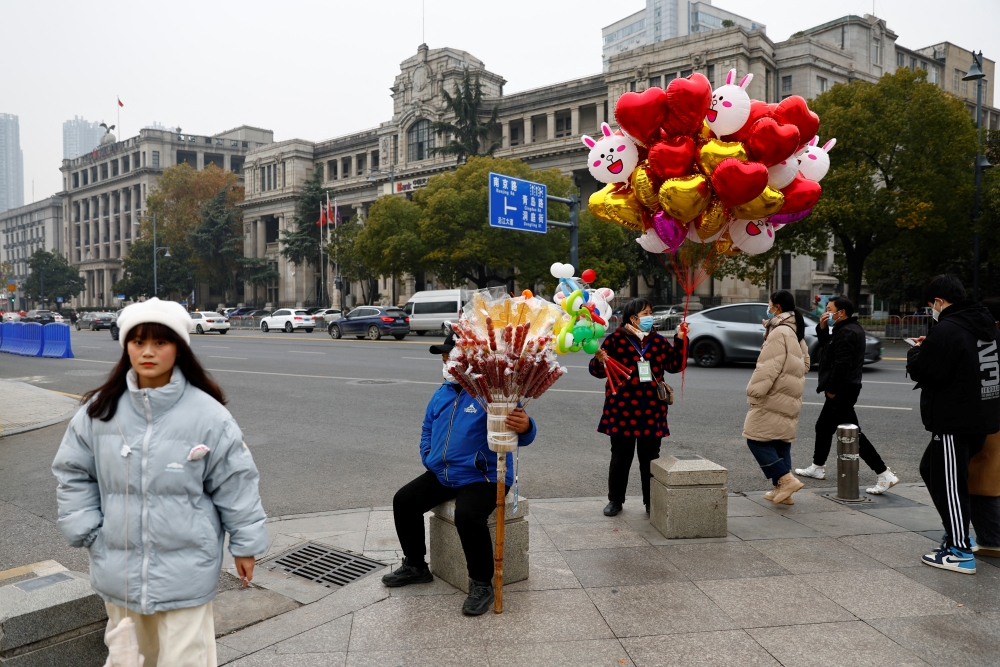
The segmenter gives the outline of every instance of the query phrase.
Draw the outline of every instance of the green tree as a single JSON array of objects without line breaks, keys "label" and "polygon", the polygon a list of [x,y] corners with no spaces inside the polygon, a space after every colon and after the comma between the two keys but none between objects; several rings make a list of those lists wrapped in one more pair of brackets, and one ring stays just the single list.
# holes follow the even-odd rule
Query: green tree
[{"label": "green tree", "polygon": [[365,229],[356,215],[350,220],[338,226],[332,234],[332,240],[328,248],[331,259],[339,264],[339,271],[346,286],[355,282],[360,283],[362,288],[362,300],[367,304],[372,304],[378,297],[376,280],[378,275],[366,261],[363,252],[358,243],[359,238],[363,233]]},{"label": "green tree", "polygon": [[189,241],[193,254],[198,260],[202,268],[201,273],[209,277],[211,284],[218,286],[224,295],[227,302],[234,300],[241,267],[246,265],[241,263],[244,252],[244,239],[242,227],[242,214],[230,197],[230,188],[228,185],[203,204],[199,213],[202,222],[189,234]]},{"label": "green tree", "polygon": [[461,165],[470,156],[480,155],[481,146],[485,146],[481,153],[491,156],[502,145],[502,138],[488,143],[490,134],[499,128],[498,113],[498,106],[494,106],[486,122],[481,122],[480,117],[483,104],[483,93],[480,80],[477,75],[474,80],[468,68],[464,68],[461,84],[455,83],[454,94],[442,91],[446,107],[455,117],[453,121],[436,121],[431,124],[431,128],[440,137],[444,135],[451,138],[445,145],[430,149],[431,155],[455,155]]},{"label": "green tree", "polygon": [[[129,249],[129,253],[122,261],[124,277],[113,285],[112,289],[119,294],[123,294],[130,300],[154,296],[153,245],[151,237],[136,240]],[[157,275],[158,297],[163,298],[172,292],[187,294],[192,286],[189,278],[194,278],[191,269],[194,261],[186,244],[170,248],[171,257],[165,257],[162,252],[157,259]]]},{"label": "green tree", "polygon": [[354,248],[360,258],[373,275],[384,277],[394,276],[409,272],[416,273],[420,271],[426,248],[419,235],[420,207],[413,202],[400,197],[386,196],[377,200],[371,207],[363,227],[357,234]]},{"label": "green tree", "polygon": [[648,255],[633,239],[637,236],[620,225],[607,223],[596,219],[585,208],[579,215],[579,254],[580,272],[586,269],[593,269],[597,275],[595,286],[609,287],[617,292],[628,282],[635,258],[634,248]]},{"label": "green tree", "polygon": [[77,295],[84,289],[85,279],[79,275],[79,270],[71,266],[61,254],[53,253],[40,249],[34,252],[29,259],[28,266],[30,273],[24,284],[24,292],[30,299],[41,300],[49,304],[55,304],[57,298],[61,297],[64,302]]},{"label": "green tree", "polygon": [[281,254],[294,264],[301,266],[318,264],[321,245],[321,228],[318,224],[321,208],[326,205],[328,191],[322,186],[323,178],[322,170],[317,167],[303,185],[302,193],[296,203],[292,229],[280,230]]}]

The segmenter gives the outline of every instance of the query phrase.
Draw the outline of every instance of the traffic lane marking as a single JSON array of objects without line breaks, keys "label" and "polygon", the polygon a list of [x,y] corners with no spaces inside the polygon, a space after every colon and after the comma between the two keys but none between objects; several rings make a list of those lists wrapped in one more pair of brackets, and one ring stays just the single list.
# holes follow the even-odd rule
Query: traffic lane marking
[{"label": "traffic lane marking", "polygon": [[223,359],[244,360],[248,360],[248,358],[235,357],[223,356],[210,356],[207,358]]},{"label": "traffic lane marking", "polygon": [[321,352],[301,351],[289,351],[286,353],[291,354],[306,354],[321,355],[325,355],[326,353]]},{"label": "traffic lane marking", "polygon": [[[880,381],[862,379],[862,384],[881,384],[898,385],[913,386],[917,383],[911,382],[902,382]],[[807,376],[806,379],[813,380],[818,380],[818,377]]]},{"label": "traffic lane marking", "polygon": [[401,357],[401,359],[415,360],[428,361],[440,361],[436,356],[430,355],[432,356],[418,358],[412,357]]}]

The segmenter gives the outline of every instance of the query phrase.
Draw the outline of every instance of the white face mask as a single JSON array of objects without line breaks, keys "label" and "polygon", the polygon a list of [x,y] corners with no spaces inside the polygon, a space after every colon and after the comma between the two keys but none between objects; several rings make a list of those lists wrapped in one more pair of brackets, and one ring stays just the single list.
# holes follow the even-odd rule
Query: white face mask
[{"label": "white face mask", "polygon": [[452,383],[456,383],[455,378],[449,373],[447,364],[443,364],[442,368],[442,372],[443,378],[446,382]]},{"label": "white face mask", "polygon": [[939,321],[940,313],[941,311],[938,310],[932,307],[932,315],[931,313],[932,318],[935,322]]}]

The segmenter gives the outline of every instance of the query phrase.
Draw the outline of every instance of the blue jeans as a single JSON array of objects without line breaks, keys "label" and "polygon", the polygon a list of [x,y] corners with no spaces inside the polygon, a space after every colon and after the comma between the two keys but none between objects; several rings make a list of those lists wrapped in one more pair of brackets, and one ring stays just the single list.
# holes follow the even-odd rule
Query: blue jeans
[{"label": "blue jeans", "polygon": [[748,439],[747,443],[751,452],[757,461],[766,477],[772,480],[773,485],[777,485],[779,479],[792,470],[792,464],[790,452],[791,443],[778,440],[774,440],[767,442],[756,441]]}]

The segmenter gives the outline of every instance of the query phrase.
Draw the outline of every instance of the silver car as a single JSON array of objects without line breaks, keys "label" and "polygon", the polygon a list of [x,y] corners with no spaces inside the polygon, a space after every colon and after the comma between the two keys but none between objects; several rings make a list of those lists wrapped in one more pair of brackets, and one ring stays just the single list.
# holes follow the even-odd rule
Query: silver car
[{"label": "silver car", "polygon": [[[715,367],[725,362],[755,362],[762,346],[764,327],[762,322],[767,313],[767,303],[745,303],[720,306],[689,315],[687,319],[690,339],[689,356],[701,367]],[[806,327],[805,339],[813,365],[817,365],[819,361],[816,329],[818,321],[812,313],[802,312]],[[881,359],[882,345],[880,339],[866,333],[865,364],[875,363]]]}]

